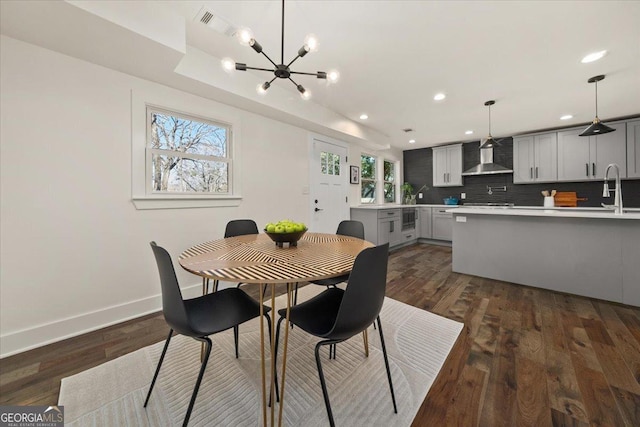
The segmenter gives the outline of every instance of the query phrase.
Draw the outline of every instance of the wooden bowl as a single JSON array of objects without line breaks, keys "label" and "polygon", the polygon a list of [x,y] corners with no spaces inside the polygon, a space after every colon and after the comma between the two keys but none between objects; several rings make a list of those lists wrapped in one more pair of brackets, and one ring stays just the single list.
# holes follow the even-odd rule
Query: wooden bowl
[{"label": "wooden bowl", "polygon": [[278,247],[283,247],[283,243],[287,243],[291,246],[296,246],[299,239],[306,233],[308,229],[306,229],[301,231],[289,233],[276,233],[268,232],[264,230],[267,235],[275,242]]}]

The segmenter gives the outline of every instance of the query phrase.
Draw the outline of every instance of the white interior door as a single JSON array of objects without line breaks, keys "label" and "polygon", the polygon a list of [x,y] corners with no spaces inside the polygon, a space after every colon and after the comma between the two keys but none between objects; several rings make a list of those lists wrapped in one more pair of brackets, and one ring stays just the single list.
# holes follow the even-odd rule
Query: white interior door
[{"label": "white interior door", "polygon": [[310,167],[311,175],[310,180],[311,222],[310,229],[315,232],[330,233],[335,233],[338,225],[342,220],[349,218],[349,205],[347,197],[348,187],[347,148],[345,143],[314,136],[311,140],[312,161]]}]

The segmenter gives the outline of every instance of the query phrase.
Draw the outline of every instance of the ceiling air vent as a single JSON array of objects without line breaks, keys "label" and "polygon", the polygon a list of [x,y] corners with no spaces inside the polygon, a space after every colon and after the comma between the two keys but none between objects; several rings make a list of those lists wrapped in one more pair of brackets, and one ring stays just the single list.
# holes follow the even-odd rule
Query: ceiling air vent
[{"label": "ceiling air vent", "polygon": [[210,20],[215,16],[210,12],[205,10],[204,14],[203,15],[200,19],[200,22],[205,24],[209,24]]},{"label": "ceiling air vent", "polygon": [[413,132],[413,129],[411,128],[404,128],[406,129],[401,129],[406,133]]},{"label": "ceiling air vent", "polygon": [[202,8],[198,13],[195,18],[195,20],[209,27],[218,32],[227,36],[234,36],[236,32],[237,28],[232,24],[225,19],[218,15],[217,15],[212,11],[205,8]]}]

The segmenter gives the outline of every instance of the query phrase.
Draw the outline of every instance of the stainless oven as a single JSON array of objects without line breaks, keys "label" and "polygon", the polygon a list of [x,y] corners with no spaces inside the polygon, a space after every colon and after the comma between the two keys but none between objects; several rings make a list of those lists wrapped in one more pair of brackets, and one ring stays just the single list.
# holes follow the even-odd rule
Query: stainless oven
[{"label": "stainless oven", "polygon": [[416,221],[416,208],[402,208],[402,221],[401,230],[403,231],[413,229],[415,229]]}]

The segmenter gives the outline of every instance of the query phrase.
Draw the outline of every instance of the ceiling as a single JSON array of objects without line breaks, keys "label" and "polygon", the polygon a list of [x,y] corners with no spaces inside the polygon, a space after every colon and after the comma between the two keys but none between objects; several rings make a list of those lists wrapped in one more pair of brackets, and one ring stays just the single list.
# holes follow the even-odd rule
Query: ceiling
[{"label": "ceiling", "polygon": [[[278,79],[261,102],[268,106],[275,85],[288,92],[293,109],[304,109],[303,103],[312,102],[371,131],[387,144],[400,149],[413,149],[451,142],[479,140],[488,134],[488,111],[483,102],[492,99],[497,100],[491,111],[491,133],[496,137],[589,123],[595,115],[594,84],[587,84],[587,78],[604,73],[607,78],[598,84],[598,113],[603,120],[640,114],[640,2],[636,1],[530,1],[312,1],[288,0],[285,5],[285,62],[291,61],[308,33],[314,33],[320,40],[319,50],[295,61],[291,70],[309,72],[339,70],[341,79],[334,86],[310,76],[293,77],[313,93],[312,101],[302,101],[290,82]],[[250,27],[265,51],[275,62],[280,63],[281,2],[277,0],[257,1],[162,1],[151,3],[156,12],[184,18],[186,45],[213,56],[218,64],[220,58],[228,57],[251,66],[268,68],[269,62],[251,49],[195,20],[203,7],[237,27]],[[14,5],[10,8],[3,2],[2,33],[37,44],[51,43],[52,23],[36,27],[19,19],[21,13],[33,12]],[[586,65],[579,62],[584,55],[599,50],[609,51],[603,59]],[[255,92],[253,83],[272,79],[272,74],[255,71],[250,90]],[[68,44],[83,42],[65,40],[64,29],[56,28],[60,43],[50,47],[61,51],[63,40]],[[444,101],[434,101],[433,97],[438,91],[447,94]],[[188,84],[183,80],[163,83],[178,87]],[[224,76],[218,80],[219,89],[227,90]],[[131,59],[125,68],[128,73],[137,65]],[[573,114],[572,120],[560,121],[560,115]],[[168,71],[154,80],[172,79]],[[238,84],[233,75],[227,75],[230,86]],[[369,114],[366,122],[359,119],[361,113]],[[78,47],[71,55],[82,56]],[[474,130],[474,135],[465,135],[466,130]]]}]

